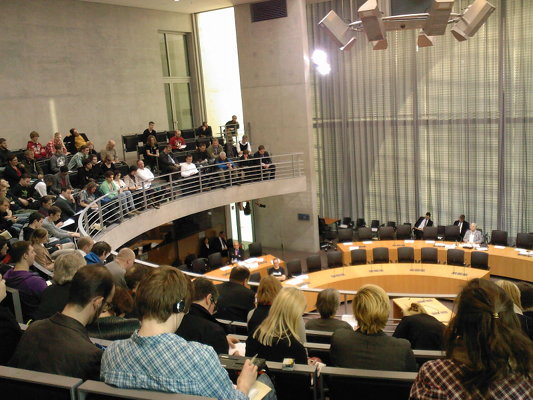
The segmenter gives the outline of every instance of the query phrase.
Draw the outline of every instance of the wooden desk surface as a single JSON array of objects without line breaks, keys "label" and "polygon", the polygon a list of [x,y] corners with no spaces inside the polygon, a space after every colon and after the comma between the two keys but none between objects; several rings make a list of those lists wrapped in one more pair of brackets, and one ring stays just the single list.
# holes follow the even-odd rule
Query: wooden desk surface
[{"label": "wooden desk surface", "polygon": [[[350,266],[323,270],[308,274],[308,279],[302,283],[296,278],[290,279],[282,284],[304,288],[335,288],[339,290],[356,290],[364,284],[377,284],[387,292],[421,294],[458,294],[467,281],[476,278],[489,278],[489,271],[477,269],[434,264],[365,264],[367,265]],[[315,309],[317,292],[305,292],[307,300],[307,312]]]},{"label": "wooden desk surface", "polygon": [[326,225],[329,225],[334,223],[340,221],[340,219],[332,218],[323,218]]},{"label": "wooden desk surface", "polygon": [[[253,265],[250,269],[251,274],[258,272],[260,273],[261,277],[267,276],[268,272],[268,269],[272,267],[272,262],[276,257],[272,255],[268,254],[255,258],[263,261],[258,261],[257,266]],[[227,266],[226,266],[210,271],[205,274],[207,276],[219,278],[229,278],[230,273],[232,268],[238,264],[232,264]],[[286,265],[284,261],[280,259],[280,265],[286,269]],[[251,261],[251,258],[244,261]]]},{"label": "wooden desk surface", "polygon": [[451,310],[435,298],[423,298],[406,297],[402,298],[397,298],[393,299],[393,318],[401,318],[405,315],[403,313],[410,307],[412,303],[419,303],[424,307],[429,315],[431,315],[444,324],[448,324],[452,316]]},{"label": "wooden desk surface", "polygon": [[[506,247],[502,250],[490,244],[487,251],[489,255],[488,262],[490,269],[492,275],[507,277],[526,281],[533,282],[533,257],[528,257],[519,255],[517,249],[510,247]],[[430,243],[423,240],[417,240],[412,243],[405,243],[405,240],[387,241],[373,240],[368,242],[339,243],[337,246],[343,254],[343,263],[348,266],[351,262],[351,247],[357,247],[366,249],[368,262],[373,260],[372,249],[376,247],[387,247],[389,250],[389,259],[394,262],[397,261],[397,249],[404,246],[413,247],[414,251],[415,260],[420,262],[421,256],[421,248],[426,247],[434,247],[436,242],[453,246],[454,242],[446,242],[438,241]],[[447,250],[443,247],[437,247],[439,263],[446,263],[447,255]],[[465,263],[470,264],[471,252],[477,250],[458,247],[456,248],[465,250]]]}]

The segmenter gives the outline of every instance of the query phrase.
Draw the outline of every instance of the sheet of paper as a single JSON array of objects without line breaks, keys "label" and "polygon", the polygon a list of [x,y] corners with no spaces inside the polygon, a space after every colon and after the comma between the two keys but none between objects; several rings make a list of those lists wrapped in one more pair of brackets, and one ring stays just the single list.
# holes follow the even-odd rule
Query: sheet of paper
[{"label": "sheet of paper", "polygon": [[75,220],[72,218],[70,218],[66,220],[61,226],[63,228],[70,225],[75,223]]},{"label": "sheet of paper", "polygon": [[220,270],[223,271],[231,270],[233,268],[230,266],[223,266],[225,267],[221,267]]},{"label": "sheet of paper", "polygon": [[416,242],[413,240],[404,240],[404,243],[407,243],[405,244],[409,243],[410,244]]},{"label": "sheet of paper", "polygon": [[248,396],[250,400],[260,400],[264,398],[271,390],[267,385],[261,382],[257,381],[255,381],[255,382],[252,386],[248,394]]},{"label": "sheet of paper", "polygon": [[344,242],[341,244],[348,246],[352,245],[352,242]]},{"label": "sheet of paper", "polygon": [[242,356],[244,357],[246,353],[246,343],[244,342],[238,342],[240,343],[236,343],[234,348],[230,348],[229,353],[229,355],[237,355]]},{"label": "sheet of paper", "polygon": [[349,250],[354,250],[359,249],[359,246],[351,246],[350,245]]},{"label": "sheet of paper", "polygon": [[341,320],[346,322],[350,324],[352,327],[353,328],[357,327],[357,322],[352,314],[344,314],[341,316]]},{"label": "sheet of paper", "polygon": [[371,244],[374,242],[370,241],[364,241],[361,243],[366,244]]},{"label": "sheet of paper", "polygon": [[495,245],[494,248],[497,249],[505,249],[505,246]]},{"label": "sheet of paper", "polygon": [[[425,243],[430,244],[434,244],[435,242],[435,240],[426,240]],[[414,241],[413,242],[414,244]]]}]

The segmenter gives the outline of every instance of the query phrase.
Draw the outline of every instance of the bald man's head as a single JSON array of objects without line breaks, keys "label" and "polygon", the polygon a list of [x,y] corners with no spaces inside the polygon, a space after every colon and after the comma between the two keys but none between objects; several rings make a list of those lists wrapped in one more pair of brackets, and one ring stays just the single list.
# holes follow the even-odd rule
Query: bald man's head
[{"label": "bald man's head", "polygon": [[135,254],[131,249],[127,248],[122,248],[118,253],[115,259],[123,268],[127,270],[128,269],[132,267],[135,261]]}]

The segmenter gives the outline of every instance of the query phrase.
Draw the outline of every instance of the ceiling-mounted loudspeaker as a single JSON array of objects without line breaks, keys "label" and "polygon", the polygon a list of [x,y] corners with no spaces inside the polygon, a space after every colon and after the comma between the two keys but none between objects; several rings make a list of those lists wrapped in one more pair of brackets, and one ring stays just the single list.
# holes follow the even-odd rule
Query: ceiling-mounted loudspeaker
[{"label": "ceiling-mounted loudspeaker", "polygon": [[382,14],[379,8],[376,0],[367,0],[358,10],[358,14],[364,28],[366,34],[369,41],[380,41],[385,40],[385,28],[382,19]]},{"label": "ceiling-mounted loudspeaker", "polygon": [[355,32],[349,28],[348,24],[344,21],[332,10],[319,22],[319,26],[325,29],[329,34],[339,45],[341,51],[346,50],[352,46],[356,42]]},{"label": "ceiling-mounted loudspeaker", "polygon": [[495,9],[495,7],[486,0],[475,0],[467,9],[460,19],[451,30],[454,37],[459,41],[464,41],[471,37],[473,37],[480,27],[484,24]]},{"label": "ceiling-mounted loudspeaker", "polygon": [[454,4],[454,0],[433,0],[432,6],[429,11],[428,19],[423,28],[424,33],[429,36],[444,35],[446,30],[452,9]]},{"label": "ceiling-mounted loudspeaker", "polygon": [[436,38],[434,36],[430,36],[426,35],[423,31],[418,35],[417,40],[417,46],[420,47],[428,47],[433,46]]}]

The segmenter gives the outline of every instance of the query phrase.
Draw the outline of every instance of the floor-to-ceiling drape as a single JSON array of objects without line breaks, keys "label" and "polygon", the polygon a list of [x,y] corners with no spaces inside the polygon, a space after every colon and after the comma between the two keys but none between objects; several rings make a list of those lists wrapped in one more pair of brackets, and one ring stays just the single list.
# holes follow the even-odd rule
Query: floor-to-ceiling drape
[{"label": "floor-to-ceiling drape", "polygon": [[[319,47],[327,51],[332,68],[331,74],[324,76],[313,74],[314,114],[316,149],[316,167],[319,185],[320,213],[327,216],[377,219],[381,221],[412,222],[420,215],[430,210],[437,225],[450,225],[462,213],[486,232],[495,229],[505,229],[513,236],[518,232],[533,231],[533,51],[533,0],[491,0],[497,9],[474,37],[464,42],[457,42],[449,31],[438,37],[433,47],[416,48],[416,31],[388,32],[388,50],[374,51],[363,33],[357,34],[357,42],[349,51],[341,52],[317,23],[331,8],[347,20],[356,20],[356,6],[347,0],[308,4],[308,25],[310,52]],[[464,8],[472,1],[456,0],[454,12]]]}]

